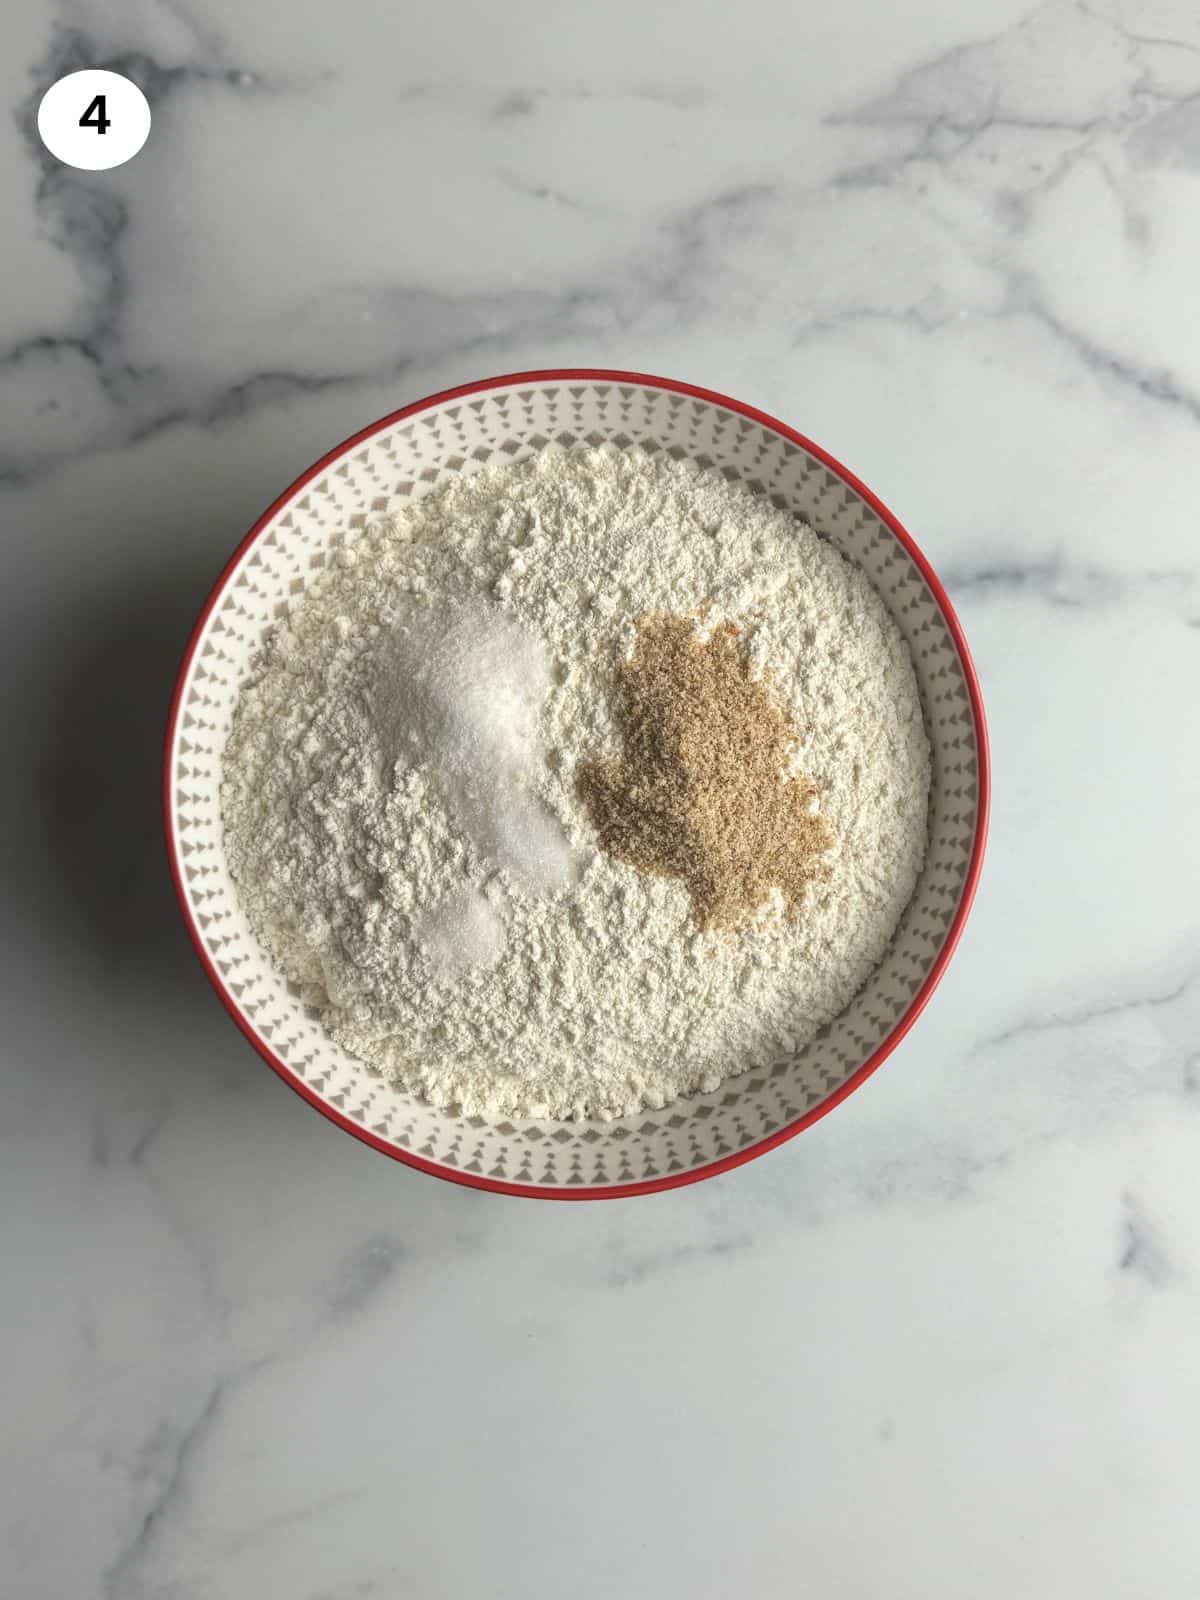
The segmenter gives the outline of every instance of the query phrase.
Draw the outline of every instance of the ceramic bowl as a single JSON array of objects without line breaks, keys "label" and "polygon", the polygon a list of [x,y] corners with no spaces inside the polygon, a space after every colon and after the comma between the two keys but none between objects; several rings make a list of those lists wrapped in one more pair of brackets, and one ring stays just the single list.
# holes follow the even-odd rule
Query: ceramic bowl
[{"label": "ceramic bowl", "polygon": [[[546,1198],[613,1197],[651,1192],[707,1177],[761,1154],[809,1126],[862,1084],[911,1028],[947,965],[967,915],[984,851],[988,793],[987,738],[978,686],[959,624],[935,574],[908,533],[873,494],[825,451],[783,423],[731,398],[673,380],[615,371],[561,369],[482,380],[408,405],[345,441],[317,462],[262,515],[226,566],[193,632],[176,686],[165,752],[165,812],[169,853],[184,918],[206,971],[236,1024],[281,1078],[332,1121],[364,1142],[414,1168],[479,1188]],[[454,475],[530,456],[551,441],[639,445],[715,468],[806,520],[868,574],[912,648],[933,755],[929,851],[924,870],[885,959],[852,1003],[794,1058],[726,1080],[718,1090],[609,1122],[561,1123],[486,1119],[428,1105],[373,1076],[327,1036],[261,951],[241,911],[225,861],[219,805],[223,749],[241,686],[274,618],[344,541],[354,540],[372,515],[410,504]]]}]

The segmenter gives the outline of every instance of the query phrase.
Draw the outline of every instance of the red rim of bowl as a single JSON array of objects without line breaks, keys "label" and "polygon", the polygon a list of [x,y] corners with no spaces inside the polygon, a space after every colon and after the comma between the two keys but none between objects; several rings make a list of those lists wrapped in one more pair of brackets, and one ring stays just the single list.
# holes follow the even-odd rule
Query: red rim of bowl
[{"label": "red rim of bowl", "polygon": [[[235,1024],[266,1062],[289,1087],[336,1125],[374,1149],[432,1176],[477,1189],[537,1199],[578,1200],[631,1197],[679,1187],[721,1174],[772,1150],[823,1118],[871,1076],[912,1028],[945,971],[969,914],[982,865],[990,804],[990,766],[985,717],[977,675],[958,619],[943,587],[925,556],[897,518],[865,484],[819,445],[770,414],[713,390],[675,380],[637,372],[583,368],[527,371],[493,377],[441,391],[391,413],[360,430],[320,458],[263,512],[225,565],[190,635],[172,696],[165,743],[163,781],[164,822],[171,873],[187,929],[205,972]],[[565,1189],[506,1182],[449,1168],[391,1144],[325,1101],[268,1047],[246,1020],[205,949],[186,894],[171,801],[172,758],[185,683],[203,630],[234,571],[269,523],[298,492],[351,449],[381,431],[427,409],[494,389],[524,383],[618,383],[669,391],[699,399],[751,419],[797,445],[839,477],[871,506],[908,552],[922,574],[943,615],[961,661],[968,688],[978,750],[978,811],[971,857],[959,905],[946,938],[922,986],[889,1034],[850,1078],[813,1109],[774,1132],[732,1154],[683,1173],[633,1183]]]}]

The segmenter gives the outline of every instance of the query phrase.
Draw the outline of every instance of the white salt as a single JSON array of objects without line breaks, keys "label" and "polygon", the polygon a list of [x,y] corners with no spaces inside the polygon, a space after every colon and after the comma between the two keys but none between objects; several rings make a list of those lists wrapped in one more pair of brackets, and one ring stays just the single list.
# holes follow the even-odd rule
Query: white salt
[{"label": "white salt", "polygon": [[392,761],[426,767],[480,854],[535,891],[570,885],[574,877],[571,850],[558,824],[532,790],[543,759],[536,740],[539,710],[551,683],[545,647],[508,615],[478,606],[463,606],[451,612],[422,612],[384,642],[368,698],[369,707]]},{"label": "white salt", "polygon": [[426,913],[418,925],[417,939],[436,971],[455,978],[472,969],[486,970],[494,965],[504,949],[506,930],[501,918],[478,889],[468,888],[448,895]]}]

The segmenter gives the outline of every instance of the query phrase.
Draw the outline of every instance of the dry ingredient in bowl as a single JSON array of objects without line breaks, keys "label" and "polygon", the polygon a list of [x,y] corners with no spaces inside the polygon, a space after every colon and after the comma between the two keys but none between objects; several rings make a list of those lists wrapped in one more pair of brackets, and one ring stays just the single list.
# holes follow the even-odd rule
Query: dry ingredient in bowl
[{"label": "dry ingredient in bowl", "polygon": [[[551,448],[526,463],[457,477],[403,514],[374,523],[314,580],[270,638],[241,697],[226,749],[222,800],[229,865],[253,932],[342,1046],[407,1091],[484,1116],[609,1118],[718,1086],[725,1077],[793,1054],[849,1002],[881,958],[918,877],[925,851],[930,756],[913,668],[904,640],[866,577],[809,529],[720,474],[638,451]],[[741,771],[719,753],[722,736],[741,746]]]},{"label": "dry ingredient in bowl", "polygon": [[688,619],[659,617],[643,620],[631,658],[618,668],[618,715],[626,743],[622,759],[587,762],[580,768],[579,788],[603,846],[615,857],[648,871],[681,878],[688,887],[698,927],[704,930],[744,926],[775,888],[793,918],[802,910],[807,886],[826,872],[822,856],[832,842],[814,787],[789,770],[797,738],[763,678],[753,678],[737,647],[738,629],[726,622],[703,639]]}]

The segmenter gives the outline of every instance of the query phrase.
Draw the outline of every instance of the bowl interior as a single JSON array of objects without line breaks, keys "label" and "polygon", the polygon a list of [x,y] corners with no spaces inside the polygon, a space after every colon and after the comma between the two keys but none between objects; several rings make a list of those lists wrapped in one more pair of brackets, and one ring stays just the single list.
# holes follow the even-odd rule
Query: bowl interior
[{"label": "bowl interior", "polygon": [[[440,396],[388,419],[333,452],[267,513],[231,562],[201,619],[179,682],[166,755],[167,832],[185,916],[210,975],[240,1025],[279,1073],[347,1129],[410,1163],[483,1186],[575,1195],[665,1186],[742,1159],[805,1125],[863,1078],[912,1021],[941,970],[965,914],[980,857],[986,806],[986,750],[970,669],[948,612],[915,554],[875,502],[800,437],[731,401],[657,380],[614,374],[538,374]],[[341,543],[356,537],[370,518],[420,498],[452,475],[535,454],[550,441],[640,446],[721,470],[809,522],[869,575],[912,648],[933,755],[929,850],[925,868],[885,960],[849,1007],[796,1056],[725,1082],[717,1091],[607,1123],[498,1122],[429,1106],[373,1077],[333,1042],[267,961],[242,915],[224,857],[219,802],[222,753],[241,685],[266,632]]]}]

